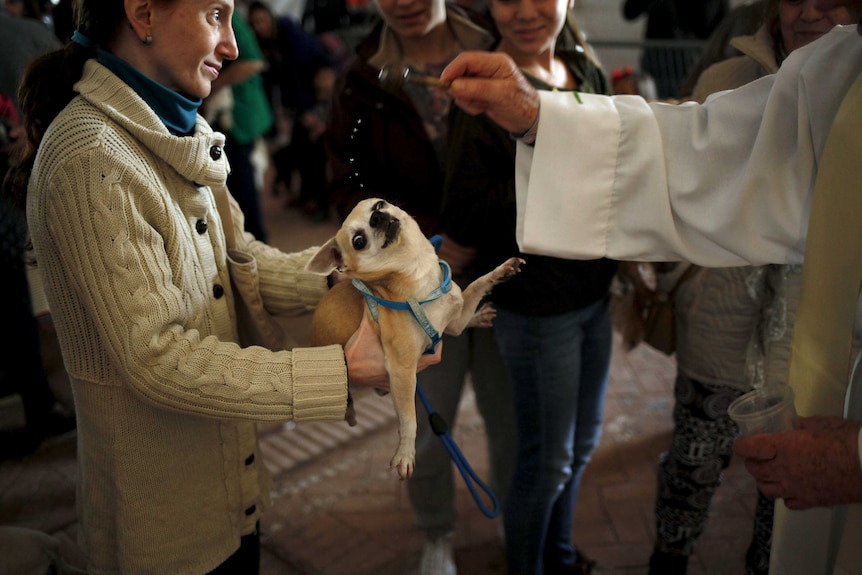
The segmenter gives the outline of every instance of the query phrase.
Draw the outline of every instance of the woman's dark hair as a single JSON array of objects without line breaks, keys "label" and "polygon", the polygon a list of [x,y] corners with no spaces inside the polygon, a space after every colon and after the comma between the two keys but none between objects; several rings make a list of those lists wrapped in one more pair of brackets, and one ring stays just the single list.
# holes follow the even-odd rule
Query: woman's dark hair
[{"label": "woman's dark hair", "polygon": [[597,68],[602,69],[602,66],[591,46],[587,41],[576,19],[572,10],[567,10],[566,23],[561,34],[569,34],[576,45],[583,49],[585,55]]},{"label": "woman's dark hair", "polygon": [[25,128],[25,141],[21,156],[10,169],[3,183],[3,193],[11,195],[19,206],[23,207],[28,182],[38,147],[49,125],[75,95],[73,85],[81,78],[85,62],[95,56],[95,48],[107,45],[126,18],[124,2],[116,0],[78,0],[75,4],[77,30],[89,39],[89,47],[70,41],[61,49],[47,54],[33,61],[26,70],[18,92],[19,106]]}]

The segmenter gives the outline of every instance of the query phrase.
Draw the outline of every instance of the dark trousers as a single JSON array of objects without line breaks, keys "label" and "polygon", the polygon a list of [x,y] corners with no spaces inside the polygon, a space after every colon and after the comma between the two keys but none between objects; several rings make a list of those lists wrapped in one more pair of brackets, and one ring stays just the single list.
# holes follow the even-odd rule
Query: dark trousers
[{"label": "dark trousers", "polygon": [[245,230],[251,233],[260,241],[266,242],[268,238],[264,227],[259,192],[256,183],[254,169],[251,160],[254,144],[239,144],[228,136],[225,146],[225,150],[232,170],[227,181],[229,190],[238,203],[243,212],[245,221]]},{"label": "dark trousers", "polygon": [[258,575],[260,568],[260,527],[258,522],[254,532],[241,538],[241,544],[239,549],[217,568],[208,575]]}]

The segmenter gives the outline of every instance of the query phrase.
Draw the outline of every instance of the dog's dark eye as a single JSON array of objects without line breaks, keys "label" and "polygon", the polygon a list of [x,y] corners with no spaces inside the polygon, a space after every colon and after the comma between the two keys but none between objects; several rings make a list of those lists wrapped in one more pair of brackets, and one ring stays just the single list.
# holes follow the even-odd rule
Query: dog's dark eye
[{"label": "dog's dark eye", "polygon": [[367,245],[367,237],[363,234],[358,234],[353,237],[352,243],[355,250],[363,250]]},{"label": "dog's dark eye", "polygon": [[379,211],[383,209],[386,205],[386,202],[381,200],[382,201],[378,201],[373,207],[372,210],[375,211]]}]

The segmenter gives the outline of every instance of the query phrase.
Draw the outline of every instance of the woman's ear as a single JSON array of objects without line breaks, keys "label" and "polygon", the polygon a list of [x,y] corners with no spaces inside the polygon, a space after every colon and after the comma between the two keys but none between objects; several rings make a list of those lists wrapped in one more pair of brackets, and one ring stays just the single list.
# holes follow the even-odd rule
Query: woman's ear
[{"label": "woman's ear", "polygon": [[126,15],[132,29],[140,41],[146,43],[148,38],[152,38],[151,31],[151,15],[152,5],[151,0],[124,0]]}]

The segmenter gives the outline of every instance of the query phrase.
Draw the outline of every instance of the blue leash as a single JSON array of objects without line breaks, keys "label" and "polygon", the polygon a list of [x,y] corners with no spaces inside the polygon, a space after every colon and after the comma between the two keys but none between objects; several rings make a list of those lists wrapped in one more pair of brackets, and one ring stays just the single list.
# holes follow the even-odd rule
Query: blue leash
[{"label": "blue leash", "polygon": [[[417,393],[429,416],[429,421],[432,429],[439,438],[447,450],[462,476],[474,500],[481,511],[486,517],[493,519],[499,514],[500,508],[498,499],[491,488],[481,480],[472,468],[448,431],[448,424],[440,414],[434,411],[417,379]],[[492,508],[488,509],[477,490],[473,482],[491,499]]]}]

